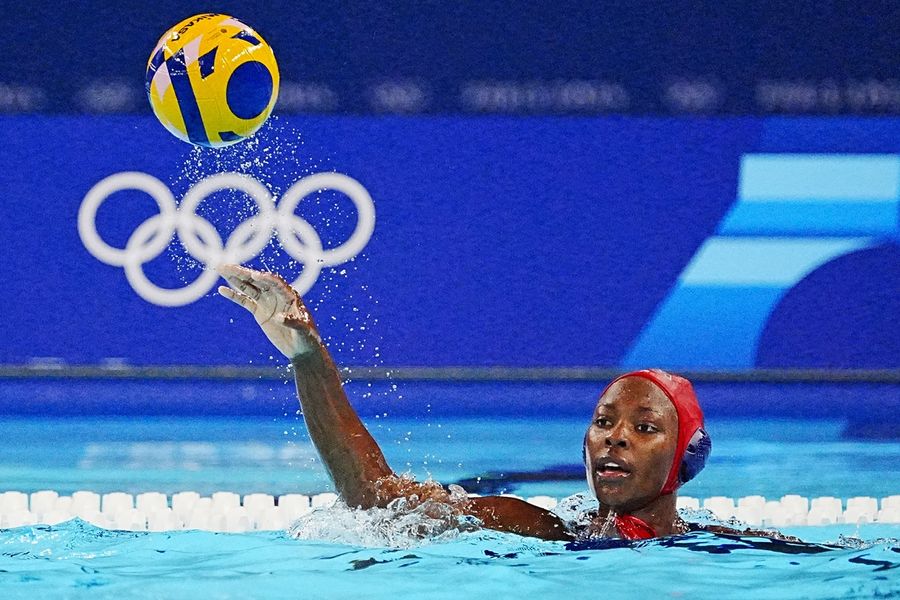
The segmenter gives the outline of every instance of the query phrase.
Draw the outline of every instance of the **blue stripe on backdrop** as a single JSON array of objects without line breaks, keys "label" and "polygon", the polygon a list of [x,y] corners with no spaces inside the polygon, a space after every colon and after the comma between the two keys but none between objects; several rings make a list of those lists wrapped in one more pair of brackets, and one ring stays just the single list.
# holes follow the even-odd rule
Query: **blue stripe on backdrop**
[{"label": "blue stripe on backdrop", "polygon": [[[0,363],[23,363],[51,357],[71,363],[98,363],[110,359],[132,364],[243,364],[267,362],[273,351],[241,310],[211,296],[172,309],[150,304],[134,291],[143,276],[161,287],[180,288],[200,275],[195,262],[177,241],[161,256],[135,258],[128,270],[102,262],[87,250],[76,228],[78,210],[89,189],[105,177],[125,170],[157,176],[179,199],[203,176],[230,170],[244,171],[280,193],[309,173],[334,170],[357,179],[375,199],[376,233],[354,261],[326,268],[307,296],[340,364],[413,365],[615,366],[622,364],[695,255],[737,202],[742,157],[759,153],[900,154],[900,119],[728,119],[425,117],[276,117],[255,140],[223,150],[194,150],[173,138],[150,117],[4,117],[0,118],[7,142],[0,159],[0,186],[8,207],[0,224],[0,236],[7,240],[2,267],[6,298]],[[804,320],[823,297],[836,306],[805,341],[804,353],[791,343],[791,330],[767,329],[757,353],[768,366],[896,368],[900,365],[895,299],[876,294],[865,301],[837,284],[862,263],[885,282],[900,280],[891,240],[880,239],[865,261],[849,260],[820,267],[789,293],[791,311],[756,305],[745,310],[774,310],[782,323]],[[673,319],[693,322],[728,347],[697,350],[686,344],[643,355],[648,364],[716,368],[729,366],[731,347],[753,344],[723,322],[705,313],[704,303],[687,303]],[[147,195],[120,190],[97,210],[96,229],[111,246],[124,247],[135,228],[159,210]],[[330,249],[339,245],[352,233],[357,213],[344,197],[323,193],[302,201],[298,210]],[[254,210],[240,195],[220,193],[207,198],[196,212],[216,226],[225,241]],[[189,218],[176,237],[214,254],[215,234]],[[248,262],[296,276],[300,268],[268,248]],[[865,329],[865,346],[848,336],[837,346],[828,332]],[[741,364],[752,368],[756,359],[748,354]],[[840,310],[845,301],[861,309]]]},{"label": "blue stripe on backdrop", "polygon": [[791,201],[844,199],[895,201],[900,190],[900,158],[892,155],[879,156],[872,154],[851,156],[822,154],[808,155],[779,154],[759,154],[745,157],[742,161],[738,197],[743,201],[787,200]]},{"label": "blue stripe on backdrop", "polygon": [[822,238],[818,239],[774,237],[734,238],[717,236],[709,238],[697,253],[680,277],[679,284],[687,286],[766,286],[789,287],[803,279],[806,275],[831,259],[873,245],[870,238]]},{"label": "blue stripe on backdrop", "polygon": [[784,233],[784,223],[788,221],[805,236],[843,235],[858,236],[877,234],[889,236],[894,235],[897,229],[897,216],[900,211],[900,203],[896,199],[892,202],[878,201],[808,201],[801,203],[794,202],[762,201],[737,204],[721,226],[720,233],[731,235],[742,235],[751,230],[754,235],[778,235]]}]

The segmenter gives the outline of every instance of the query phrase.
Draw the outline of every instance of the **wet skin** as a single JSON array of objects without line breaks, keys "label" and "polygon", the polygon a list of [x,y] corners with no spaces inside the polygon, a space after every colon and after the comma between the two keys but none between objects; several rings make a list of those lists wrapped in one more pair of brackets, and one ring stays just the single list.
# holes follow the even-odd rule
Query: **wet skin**
[{"label": "wet skin", "polygon": [[603,515],[610,509],[619,514],[629,513],[641,518],[654,527],[660,536],[671,531],[676,516],[675,494],[658,496],[667,478],[674,459],[678,435],[678,419],[676,410],[662,390],[649,380],[638,377],[628,377],[615,383],[599,400],[585,436],[585,449],[588,459],[588,475]]},{"label": "wet skin", "polygon": [[234,265],[223,265],[219,270],[231,287],[219,287],[220,294],[251,312],[265,334],[277,349],[291,361],[304,418],[311,438],[342,499],[350,506],[364,508],[385,507],[394,499],[403,497],[420,504],[426,501],[449,505],[456,513],[476,516],[488,528],[551,540],[567,540],[573,538],[558,515],[516,498],[488,496],[455,500],[440,486],[434,483],[417,483],[397,476],[388,465],[378,445],[359,418],[344,392],[340,374],[317,331],[314,321],[297,293],[279,276]]},{"label": "wet skin", "polygon": [[[394,474],[380,449],[359,418],[343,390],[340,374],[299,295],[279,276],[234,265],[222,265],[219,270],[231,287],[219,287],[220,294],[249,311],[274,346],[291,361],[303,414],[311,438],[340,495],[349,506],[365,508],[384,507],[397,498],[448,505],[460,514],[476,515],[484,527],[552,540],[570,540],[574,535],[557,515],[516,498],[494,496],[456,499],[435,482],[417,483]],[[589,530],[601,531],[608,511],[634,515],[652,527],[658,537],[679,533],[675,493],[659,496],[674,460],[678,433],[677,412],[662,390],[652,382],[640,377],[627,377],[614,383],[600,399],[585,437],[585,450],[589,459],[588,475],[601,507]]]}]

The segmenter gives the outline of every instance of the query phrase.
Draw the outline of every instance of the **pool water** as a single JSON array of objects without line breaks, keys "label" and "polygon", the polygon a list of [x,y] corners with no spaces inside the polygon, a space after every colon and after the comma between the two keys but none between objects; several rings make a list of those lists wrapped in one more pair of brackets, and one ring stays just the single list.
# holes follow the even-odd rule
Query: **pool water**
[{"label": "pool water", "polygon": [[[701,533],[642,543],[620,544],[606,549],[568,550],[565,545],[491,532],[463,534],[453,539],[404,548],[368,548],[350,544],[294,539],[283,533],[223,534],[194,531],[163,533],[108,532],[78,520],[52,527],[28,527],[0,532],[0,594],[4,598],[77,597],[188,598],[309,597],[424,598],[603,597],[830,598],[884,598],[900,596],[900,526],[871,526],[863,535],[872,540],[882,536],[893,541],[871,541],[859,547],[830,548],[813,544],[776,544],[757,538],[727,538]],[[803,534],[818,541],[837,541],[835,528],[803,528]]]},{"label": "pool water", "polygon": [[[348,518],[339,506],[312,513],[314,539],[296,539],[285,532],[232,534],[186,531],[151,533],[107,531],[76,519],[59,525],[0,530],[0,598],[76,597],[229,598],[301,596],[339,598],[362,595],[367,598],[552,597],[595,598],[600,594],[613,597],[822,598],[900,597],[900,525],[876,524],[794,528],[786,531],[811,543],[779,545],[753,538],[729,538],[700,533],[648,542],[584,549],[493,532],[447,533],[434,540],[374,536],[367,514]],[[78,490],[169,493],[191,490],[207,495],[217,491],[312,494],[332,489],[298,415],[291,409],[276,416],[0,416],[0,489],[30,492],[48,488],[66,495]],[[681,491],[694,497],[798,494],[806,496],[887,496],[899,493],[900,440],[864,441],[846,437],[847,422],[840,418],[805,420],[712,415],[706,420],[715,445],[708,467]],[[535,473],[550,469],[578,473],[585,417],[526,415],[471,416],[444,414],[401,416],[372,413],[364,418],[395,469],[447,483],[473,478],[496,479],[500,490],[527,496],[545,494],[560,498],[585,490],[581,477],[514,482],[510,473]]]},{"label": "pool water", "polygon": [[[66,495],[82,489],[103,493],[117,491],[136,493],[158,490],[169,494],[190,489],[205,495],[217,491],[312,494],[333,489],[306,434],[301,418],[293,414],[287,417],[68,417],[62,418],[0,417],[0,488],[27,492],[50,488]],[[705,471],[682,488],[682,494],[698,497],[763,495],[772,499],[787,495],[852,497],[862,495],[885,497],[899,493],[900,440],[868,442],[843,438],[842,420],[817,420],[709,418],[707,425],[713,439],[713,452]],[[496,489],[525,496],[548,495],[560,498],[585,490],[579,460],[586,419],[570,417],[555,419],[544,418],[423,416],[378,418],[371,416],[365,419],[395,470],[450,483],[480,476],[540,471],[561,466],[574,474],[575,479],[503,483]]]}]

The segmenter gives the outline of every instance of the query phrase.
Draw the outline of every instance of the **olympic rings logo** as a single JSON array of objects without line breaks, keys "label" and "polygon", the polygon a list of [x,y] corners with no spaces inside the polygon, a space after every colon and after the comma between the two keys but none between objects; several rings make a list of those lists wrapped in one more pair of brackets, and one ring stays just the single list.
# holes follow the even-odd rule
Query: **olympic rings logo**
[{"label": "olympic rings logo", "polygon": [[[84,197],[78,213],[78,231],[84,246],[95,258],[109,265],[123,267],[127,279],[137,294],[149,302],[170,307],[187,305],[201,298],[213,288],[219,277],[213,268],[224,263],[244,263],[257,256],[276,235],[283,249],[303,266],[302,272],[292,285],[303,295],[315,284],[323,267],[334,266],[351,260],[366,246],[374,230],[375,220],[374,203],[368,191],[356,180],[343,174],[328,172],[313,174],[297,181],[283,194],[277,207],[275,199],[264,185],[256,179],[232,172],[213,175],[202,180],[189,189],[179,205],[168,187],[157,178],[142,172],[120,172],[105,178],[92,187]],[[325,249],[319,236],[311,224],[294,213],[301,200],[312,193],[327,189],[343,193],[354,203],[358,216],[356,227],[348,239],[337,247]],[[160,212],[140,224],[130,236],[124,248],[116,248],[106,243],[97,231],[96,218],[99,208],[111,194],[124,190],[136,190],[146,193],[156,201]],[[188,254],[207,267],[196,280],[182,288],[172,289],[159,287],[150,281],[143,270],[143,265],[161,255],[177,234]],[[259,213],[240,223],[224,242],[213,224],[196,214],[197,207],[210,195],[227,189],[243,192],[256,204]]]}]

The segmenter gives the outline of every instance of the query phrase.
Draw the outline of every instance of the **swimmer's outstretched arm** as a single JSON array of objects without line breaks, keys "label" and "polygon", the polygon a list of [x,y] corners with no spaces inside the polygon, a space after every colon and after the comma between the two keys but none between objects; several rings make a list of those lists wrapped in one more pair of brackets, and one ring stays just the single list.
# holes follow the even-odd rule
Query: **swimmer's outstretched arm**
[{"label": "swimmer's outstretched arm", "polygon": [[305,421],[311,437],[339,493],[348,505],[368,508],[376,505],[375,482],[393,474],[380,449],[351,406],[343,390],[339,373],[321,339],[311,316],[297,293],[278,275],[257,271],[234,265],[224,265],[218,270],[231,287],[220,286],[219,293],[250,311],[272,344],[291,361]]},{"label": "swimmer's outstretched arm", "polygon": [[219,286],[219,293],[251,312],[266,335],[279,351],[291,360],[304,417],[311,437],[340,495],[348,505],[366,508],[385,505],[395,498],[417,496],[419,500],[431,500],[453,505],[462,512],[478,517],[487,528],[555,540],[571,539],[563,522],[554,514],[516,498],[502,497],[481,497],[464,500],[451,500],[450,495],[436,484],[418,483],[396,476],[387,463],[379,447],[356,414],[344,392],[338,370],[321,339],[311,316],[297,293],[280,276],[233,265],[224,265],[218,269],[231,287]]}]

